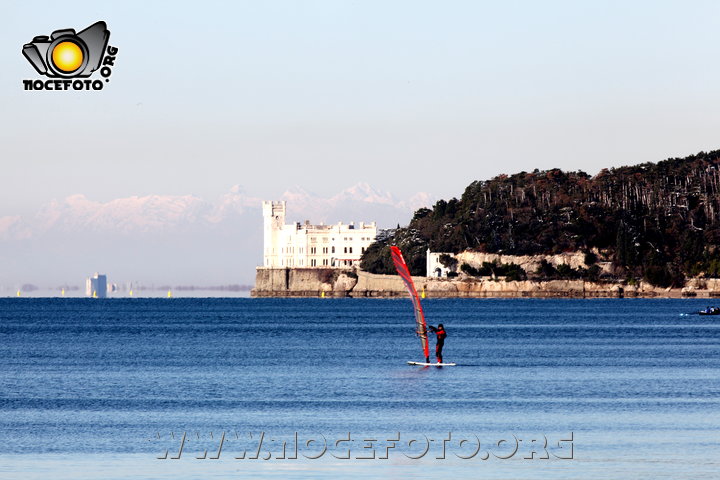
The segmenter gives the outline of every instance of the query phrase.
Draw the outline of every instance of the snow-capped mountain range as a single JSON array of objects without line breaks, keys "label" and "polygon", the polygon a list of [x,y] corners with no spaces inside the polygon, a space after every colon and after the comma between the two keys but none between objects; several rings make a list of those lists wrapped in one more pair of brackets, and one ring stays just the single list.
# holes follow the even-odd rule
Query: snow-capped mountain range
[{"label": "snow-capped mountain range", "polygon": [[[179,282],[199,282],[198,277],[203,276],[212,283],[231,282],[253,283],[254,267],[260,263],[262,246],[262,199],[248,194],[239,184],[218,198],[209,200],[193,195],[154,195],[125,197],[103,202],[78,194],[51,201],[29,216],[15,215],[0,217],[0,263],[6,266],[0,270],[0,282],[15,281],[18,275],[30,275],[29,281],[43,277],[61,280],[88,274],[100,269],[113,274],[123,273],[135,278],[151,278],[158,281]],[[419,193],[407,199],[398,199],[388,192],[379,191],[365,183],[359,183],[328,197],[318,196],[299,187],[290,188],[274,200],[287,200],[287,223],[309,220],[313,223],[376,221],[381,229],[407,224],[415,209],[433,204],[434,199],[426,193]]]},{"label": "snow-capped mountain range", "polygon": [[[71,195],[60,201],[54,200],[42,207],[34,217],[8,216],[0,217],[0,239],[25,239],[54,230],[128,234],[174,230],[185,230],[194,226],[218,225],[251,213],[256,228],[261,228],[260,212],[262,199],[245,194],[241,186],[237,185],[214,202],[191,195],[162,195],[134,196],[116,199],[106,202],[94,201],[81,194]],[[426,193],[419,193],[408,199],[398,200],[391,193],[378,191],[366,183],[359,183],[325,199],[296,186],[286,191],[277,200],[288,201],[288,221],[302,221],[306,219],[316,222],[355,221],[377,221],[380,227],[389,227],[397,223],[406,224],[415,209],[432,204],[433,199]]]}]

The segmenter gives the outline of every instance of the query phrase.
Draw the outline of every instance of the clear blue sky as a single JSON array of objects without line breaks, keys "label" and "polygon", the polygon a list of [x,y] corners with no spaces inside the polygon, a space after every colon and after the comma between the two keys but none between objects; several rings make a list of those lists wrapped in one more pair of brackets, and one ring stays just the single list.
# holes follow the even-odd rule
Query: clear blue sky
[{"label": "clear blue sky", "polygon": [[[253,195],[273,199],[293,184],[326,195],[362,180],[401,196],[424,190],[440,197],[458,196],[470,181],[532,168],[582,169],[595,174],[601,167],[657,160],[720,147],[720,51],[720,1],[637,1],[631,2],[329,1],[325,1],[79,2],[4,2],[0,38],[0,216],[29,213],[48,200],[80,192],[100,201],[131,195],[190,194],[211,198],[240,183]],[[38,77],[21,54],[21,47],[34,36],[69,27],[80,29],[104,19],[111,30],[110,44],[120,48],[112,80],[102,92],[23,92],[21,79]]]}]

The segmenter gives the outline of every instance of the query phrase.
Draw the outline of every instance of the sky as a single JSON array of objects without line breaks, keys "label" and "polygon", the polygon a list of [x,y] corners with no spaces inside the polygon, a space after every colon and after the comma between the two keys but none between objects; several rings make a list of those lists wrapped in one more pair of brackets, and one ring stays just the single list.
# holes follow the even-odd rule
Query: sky
[{"label": "sky", "polygon": [[[0,53],[0,216],[33,217],[50,203],[78,194],[98,202],[145,195],[195,196],[214,203],[236,185],[253,198],[273,199],[296,187],[326,198],[361,181],[404,200],[421,191],[435,198],[458,197],[470,182],[504,173],[556,167],[597,173],[601,168],[659,160],[717,148],[720,128],[719,49],[720,3],[712,1],[542,1],[233,1],[129,1],[3,2]],[[26,92],[21,81],[40,77],[21,54],[22,44],[60,28],[82,29],[99,20],[106,21],[118,53],[110,82],[99,92]]]}]

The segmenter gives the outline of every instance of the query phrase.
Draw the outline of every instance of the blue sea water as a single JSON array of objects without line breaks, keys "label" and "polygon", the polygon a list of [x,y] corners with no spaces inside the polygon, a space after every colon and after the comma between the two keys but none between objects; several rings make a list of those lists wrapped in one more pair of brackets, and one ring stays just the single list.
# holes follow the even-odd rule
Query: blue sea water
[{"label": "blue sea water", "polygon": [[423,360],[408,299],[21,299],[0,299],[0,478],[117,478],[598,478],[718,478],[720,467],[720,319],[687,314],[705,307],[708,300],[656,300],[638,299],[556,300],[430,299],[423,302],[430,324],[443,323],[448,331],[444,359],[459,364],[455,367],[427,368],[408,366],[406,360]]}]

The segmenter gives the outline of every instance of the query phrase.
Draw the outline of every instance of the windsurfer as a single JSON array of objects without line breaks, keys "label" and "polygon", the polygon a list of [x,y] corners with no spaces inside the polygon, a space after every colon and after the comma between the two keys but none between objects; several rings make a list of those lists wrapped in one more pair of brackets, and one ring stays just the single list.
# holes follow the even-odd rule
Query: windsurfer
[{"label": "windsurfer", "polygon": [[444,328],[443,324],[438,324],[437,328],[431,325],[428,326],[431,331],[435,333],[437,337],[436,346],[436,356],[438,364],[443,362],[442,353],[443,348],[445,339],[448,336]]}]

